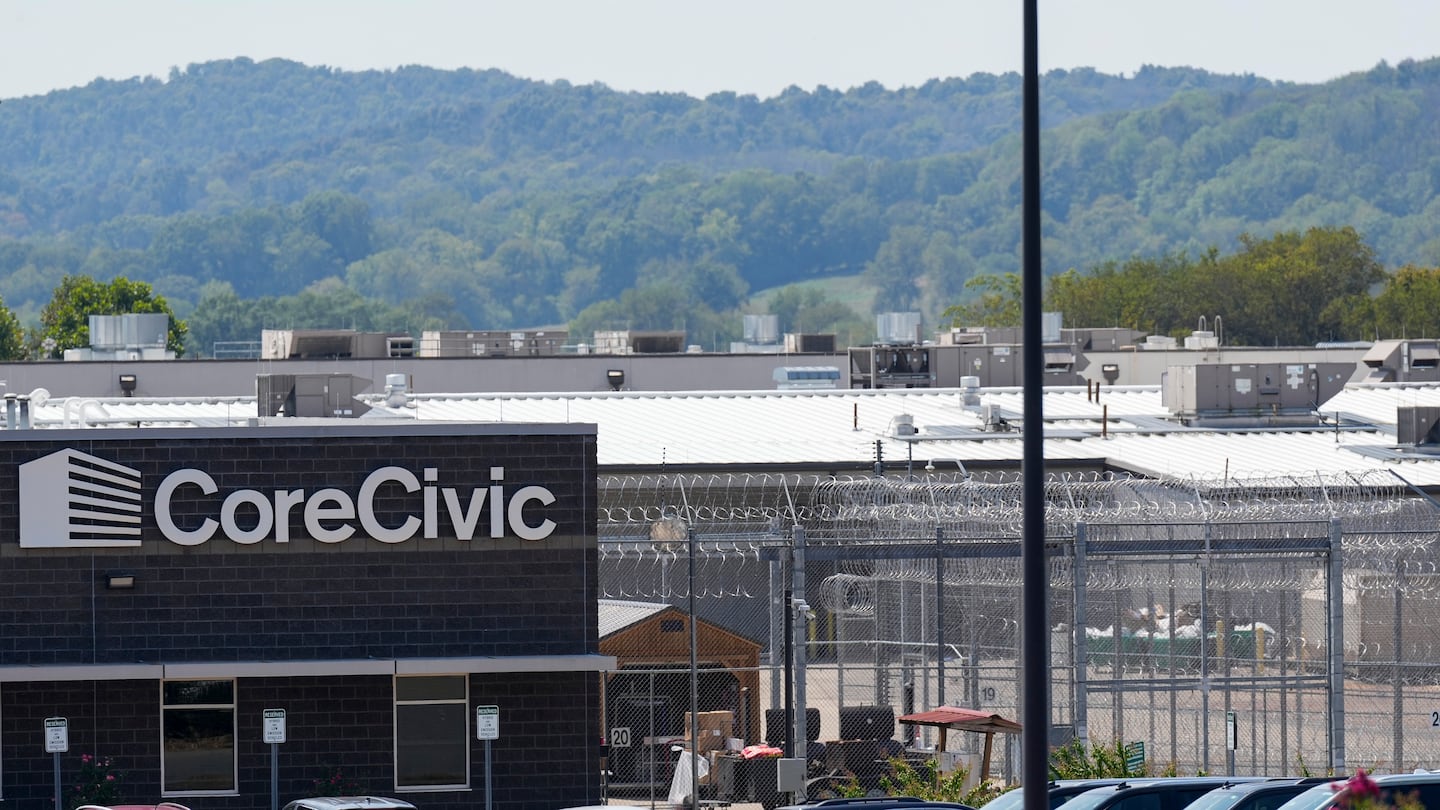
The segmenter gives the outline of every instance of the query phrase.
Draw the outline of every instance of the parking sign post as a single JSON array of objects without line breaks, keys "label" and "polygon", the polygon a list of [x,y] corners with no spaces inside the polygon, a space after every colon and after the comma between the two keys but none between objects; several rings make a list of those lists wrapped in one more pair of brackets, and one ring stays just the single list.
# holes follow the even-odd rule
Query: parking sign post
[{"label": "parking sign post", "polygon": [[476,709],[476,730],[477,738],[484,741],[485,801],[485,810],[492,810],[492,790],[491,741],[499,738],[498,705],[478,705]]},{"label": "parking sign post", "polygon": [[1235,752],[1238,747],[1238,723],[1236,711],[1226,711],[1226,741],[1227,775],[1233,776],[1235,771]]},{"label": "parking sign post", "polygon": [[278,810],[278,755],[279,745],[286,742],[286,711],[282,709],[264,709],[262,714],[263,720],[263,741],[270,744],[271,750],[271,810]]},{"label": "parking sign post", "polygon": [[45,750],[53,754],[54,788],[54,806],[58,808],[62,807],[60,754],[68,751],[68,719],[63,717],[52,717],[44,719],[45,744]]}]

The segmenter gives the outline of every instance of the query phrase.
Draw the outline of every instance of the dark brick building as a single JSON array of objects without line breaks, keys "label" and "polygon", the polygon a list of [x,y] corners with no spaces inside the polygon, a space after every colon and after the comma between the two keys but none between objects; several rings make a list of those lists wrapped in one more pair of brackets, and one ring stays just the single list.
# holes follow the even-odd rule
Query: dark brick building
[{"label": "dark brick building", "polygon": [[14,808],[50,808],[54,755],[46,752],[45,718],[66,717],[69,751],[59,756],[67,791],[86,753],[110,758],[123,774],[123,799],[133,803],[172,798],[199,810],[269,807],[272,746],[263,741],[263,710],[285,709],[286,742],[277,746],[280,801],[307,795],[337,768],[364,792],[407,797],[423,809],[485,806],[485,744],[477,739],[477,706],[498,706],[499,731],[491,746],[491,794],[496,808],[547,808],[596,802],[601,709],[597,673],[614,665],[598,652],[596,633],[595,436],[594,426],[332,423],[250,428],[0,432],[0,797]]}]

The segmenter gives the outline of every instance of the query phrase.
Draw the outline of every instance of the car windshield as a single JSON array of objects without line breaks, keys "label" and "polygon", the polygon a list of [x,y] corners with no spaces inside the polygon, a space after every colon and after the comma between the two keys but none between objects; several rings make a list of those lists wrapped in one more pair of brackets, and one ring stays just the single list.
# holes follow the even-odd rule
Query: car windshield
[{"label": "car windshield", "polygon": [[1227,810],[1238,803],[1250,793],[1246,791],[1227,789],[1217,789],[1201,796],[1185,807],[1185,810]]},{"label": "car windshield", "polygon": [[1116,794],[1116,788],[1108,787],[1084,792],[1075,796],[1061,806],[1066,810],[1094,810]]},{"label": "car windshield", "polygon": [[1023,789],[1013,789],[997,797],[984,805],[987,810],[1016,810],[1022,806],[1023,802]]},{"label": "car windshield", "polygon": [[1324,783],[1315,786],[1299,794],[1280,806],[1277,810],[1319,810],[1329,805],[1337,794],[1332,783]]}]

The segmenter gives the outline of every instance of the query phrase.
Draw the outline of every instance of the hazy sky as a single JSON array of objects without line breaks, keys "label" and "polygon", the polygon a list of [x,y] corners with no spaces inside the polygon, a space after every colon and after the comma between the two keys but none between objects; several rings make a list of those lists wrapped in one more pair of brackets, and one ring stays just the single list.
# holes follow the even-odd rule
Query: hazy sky
[{"label": "hazy sky", "polygon": [[[376,0],[0,0],[0,100],[85,84],[97,77],[165,76],[171,67],[244,55],[257,60],[276,57],[345,69],[389,68],[412,63],[444,68],[497,68],[522,77],[588,83],[596,80],[619,90],[678,91],[700,96],[723,89],[769,97],[790,85],[844,89],[873,80],[893,89],[935,78],[1021,69],[1021,4],[1012,0]],[[1041,69],[1087,67],[1127,76],[1143,65],[1188,66],[1301,82],[1318,82],[1387,62],[1440,56],[1440,3],[1433,0],[1040,0]]]}]

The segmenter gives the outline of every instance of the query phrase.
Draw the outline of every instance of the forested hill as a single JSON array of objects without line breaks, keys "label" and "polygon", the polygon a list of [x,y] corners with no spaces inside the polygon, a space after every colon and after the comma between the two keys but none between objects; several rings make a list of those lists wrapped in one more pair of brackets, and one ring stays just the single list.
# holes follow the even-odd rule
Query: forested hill
[{"label": "forested hill", "polygon": [[[690,328],[695,335],[734,334],[748,293],[798,281],[864,274],[879,309],[920,308],[932,315],[964,295],[967,278],[1017,268],[1020,77],[979,75],[900,89],[789,90],[774,98],[621,93],[602,87],[530,82],[496,71],[405,69],[382,72],[342,72],[285,62],[236,59],[175,70],[167,80],[97,81],[86,87],[0,103],[0,293],[9,307],[32,319],[65,274],[149,281],[192,323],[192,337],[246,340],[254,326],[315,326],[505,328],[572,322],[578,327]],[[1233,248],[1239,235],[1326,225],[1354,225],[1387,265],[1436,262],[1440,252],[1440,60],[1374,68],[1324,85],[1302,86],[1181,69],[1148,68],[1127,79],[1084,70],[1047,73],[1042,82],[1046,268],[1050,274],[1138,255]],[[345,305],[298,310],[274,304],[304,291]]]}]

